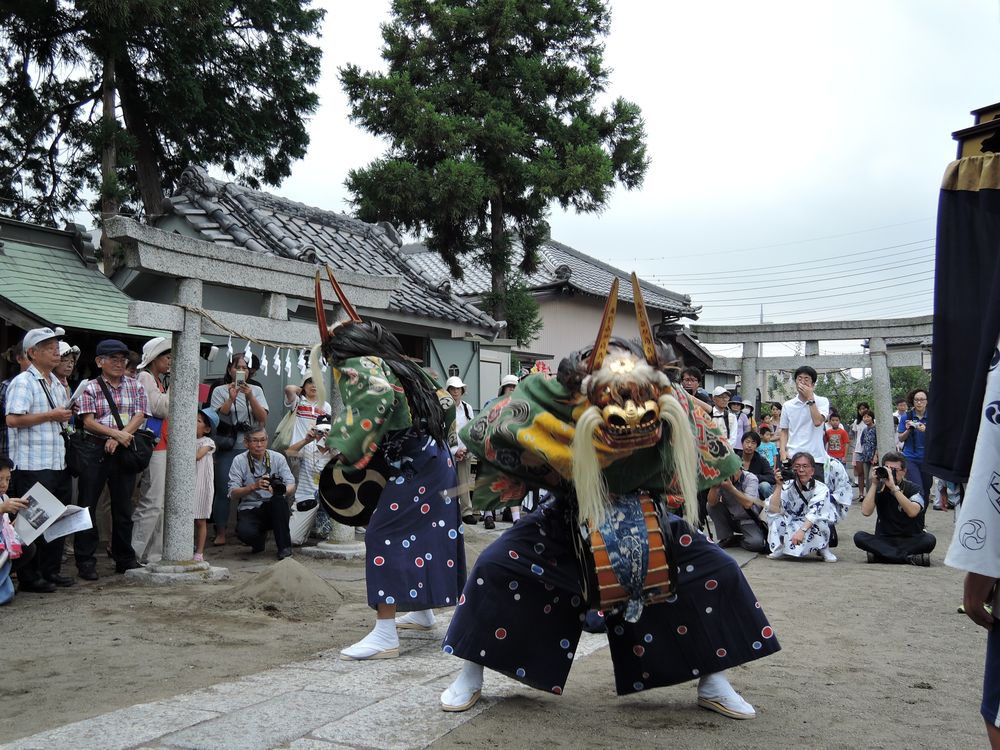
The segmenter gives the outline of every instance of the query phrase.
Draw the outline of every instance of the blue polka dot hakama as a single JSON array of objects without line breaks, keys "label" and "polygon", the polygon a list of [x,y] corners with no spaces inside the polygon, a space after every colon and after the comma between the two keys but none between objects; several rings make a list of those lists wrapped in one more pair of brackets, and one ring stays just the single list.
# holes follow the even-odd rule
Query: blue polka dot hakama
[{"label": "blue polka dot hakama", "polygon": [[378,604],[395,605],[400,612],[455,606],[466,579],[466,567],[463,532],[458,501],[447,493],[456,487],[456,474],[449,450],[426,437],[410,436],[403,442],[400,469],[391,475],[382,493],[365,534],[366,552],[366,581],[369,607],[376,608]]},{"label": "blue polka dot hakama", "polygon": [[[444,642],[444,651],[507,675],[537,689],[562,694],[590,604],[584,598],[581,569],[573,546],[575,529],[563,502],[558,499],[543,504],[484,551],[472,570]],[[608,636],[618,695],[684,682],[769,655],[780,649],[773,630],[735,560],[676,516],[670,516],[679,570],[676,592],[667,602],[645,607],[637,623],[608,619]]]}]

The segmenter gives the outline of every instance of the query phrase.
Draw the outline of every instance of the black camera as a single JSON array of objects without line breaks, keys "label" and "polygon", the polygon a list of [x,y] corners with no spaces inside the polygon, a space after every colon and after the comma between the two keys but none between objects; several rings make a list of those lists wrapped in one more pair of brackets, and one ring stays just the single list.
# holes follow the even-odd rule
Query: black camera
[{"label": "black camera", "polygon": [[235,427],[237,432],[248,434],[253,431],[253,426],[249,422],[245,421],[241,421],[236,423]]},{"label": "black camera", "polygon": [[780,473],[783,481],[789,481],[795,479],[795,474],[792,468],[791,459],[787,459],[781,463]]},{"label": "black camera", "polygon": [[281,476],[277,474],[271,474],[268,478],[269,485],[273,496],[277,497],[286,495],[286,486]]},{"label": "black camera", "polygon": [[888,479],[889,474],[887,468],[880,466],[875,468],[875,476],[880,479]]}]

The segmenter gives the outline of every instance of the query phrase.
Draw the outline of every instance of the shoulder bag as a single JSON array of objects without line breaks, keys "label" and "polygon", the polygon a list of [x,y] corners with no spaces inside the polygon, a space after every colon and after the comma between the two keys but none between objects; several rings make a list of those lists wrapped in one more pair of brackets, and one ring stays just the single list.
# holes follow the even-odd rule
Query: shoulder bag
[{"label": "shoulder bag", "polygon": [[[156,436],[150,429],[140,428],[133,435],[131,443],[127,446],[119,444],[113,456],[117,461],[119,468],[128,473],[139,473],[146,469],[150,462],[153,450],[158,440]],[[103,378],[98,376],[97,380],[103,392],[116,423],[121,431],[125,429],[116,404]]]},{"label": "shoulder bag", "polygon": [[[97,451],[103,450],[96,444],[86,440],[86,434],[81,430],[69,430],[67,425],[61,424],[60,434],[65,446],[65,464],[71,475],[77,478],[81,475],[86,466],[99,462],[102,457]],[[46,381],[39,378],[39,382],[52,410],[56,408]]]}]

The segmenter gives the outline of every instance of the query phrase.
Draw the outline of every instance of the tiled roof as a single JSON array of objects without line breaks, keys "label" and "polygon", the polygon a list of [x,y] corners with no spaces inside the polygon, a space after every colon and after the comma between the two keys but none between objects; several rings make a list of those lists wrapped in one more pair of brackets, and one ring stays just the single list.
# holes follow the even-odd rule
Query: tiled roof
[{"label": "tiled roof", "polygon": [[[526,276],[526,284],[531,289],[543,289],[567,286],[582,293],[606,299],[614,277],[620,278],[619,299],[628,302],[633,302],[630,274],[561,243],[550,240],[539,249],[539,263],[536,271]],[[689,296],[676,293],[640,279],[644,300],[648,308],[664,312],[671,316],[696,319],[701,307],[692,305]],[[418,244],[403,245],[404,260],[428,279],[445,279],[450,277],[447,267],[438,254]],[[452,290],[463,296],[476,296],[488,292],[491,287],[490,270],[482,263],[463,264],[464,276],[462,280],[452,280]],[[517,266],[523,254],[518,247],[511,264]]]},{"label": "tiled roof", "polygon": [[182,175],[175,195],[168,199],[167,211],[183,218],[204,240],[232,247],[242,247],[251,252],[268,253],[313,263],[329,264],[336,270],[360,271],[368,274],[400,276],[403,282],[390,298],[389,311],[440,320],[492,331],[499,329],[497,323],[489,315],[455,295],[447,284],[431,284],[418,272],[400,259],[400,238],[388,224],[368,224],[341,214],[312,207],[277,196],[211,178],[201,167],[189,166]]}]

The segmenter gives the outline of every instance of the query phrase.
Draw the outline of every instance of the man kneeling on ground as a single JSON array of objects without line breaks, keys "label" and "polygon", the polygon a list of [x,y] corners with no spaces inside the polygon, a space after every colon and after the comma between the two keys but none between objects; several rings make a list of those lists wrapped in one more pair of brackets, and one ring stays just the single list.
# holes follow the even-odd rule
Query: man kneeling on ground
[{"label": "man kneeling on ground", "polygon": [[727,481],[708,490],[708,511],[713,523],[719,546],[724,548],[738,545],[749,551],[760,553],[767,549],[766,528],[759,518],[759,514],[764,506],[764,502],[758,498],[758,480],[755,475],[741,468]]},{"label": "man kneeling on ground", "polygon": [[858,531],[854,537],[855,546],[867,552],[868,562],[897,563],[909,563],[921,566],[929,566],[929,554],[936,546],[936,538],[924,530],[924,516],[925,500],[918,485],[905,479],[906,473],[906,458],[898,452],[890,452],[883,455],[881,467],[873,467],[871,471],[871,483],[862,500],[861,513],[867,517],[878,511],[874,534]]},{"label": "man kneeling on ground", "polygon": [[290,511],[287,497],[294,497],[295,481],[285,458],[281,453],[267,449],[268,435],[262,427],[245,434],[245,443],[247,451],[236,456],[230,469],[229,478],[229,497],[238,502],[236,534],[239,539],[250,546],[254,553],[263,551],[268,529],[273,532],[279,560],[292,555],[289,523]]}]

